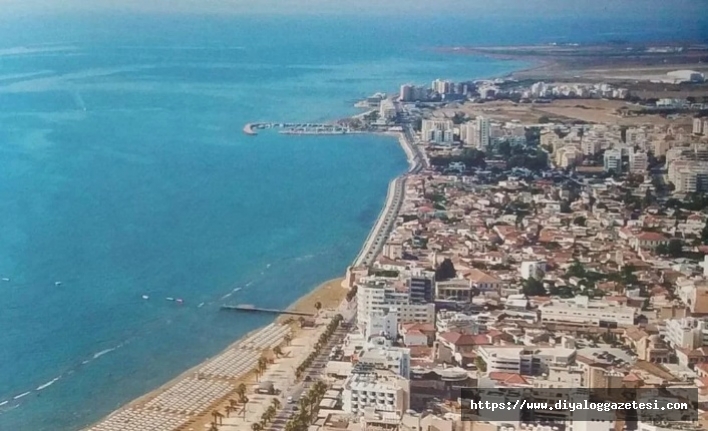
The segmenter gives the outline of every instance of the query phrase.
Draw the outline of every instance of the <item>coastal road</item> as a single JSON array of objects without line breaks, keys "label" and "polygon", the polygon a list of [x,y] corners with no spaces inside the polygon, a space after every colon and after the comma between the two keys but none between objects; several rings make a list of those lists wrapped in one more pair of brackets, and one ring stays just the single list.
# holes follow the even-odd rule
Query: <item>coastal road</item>
[{"label": "coastal road", "polygon": [[[393,228],[397,217],[403,202],[407,174],[395,179],[390,183],[386,202],[374,226],[366,240],[359,254],[354,261],[353,266],[370,266],[381,251]],[[422,170],[427,168],[428,162],[426,158],[415,141],[415,135],[410,125],[406,125],[403,130],[401,145],[404,146],[409,159],[409,174],[417,174]]]},{"label": "coastal road", "polygon": [[[295,384],[283,393],[281,400],[282,406],[269,427],[270,430],[277,431],[284,429],[286,423],[295,414],[299,404],[299,400],[309,389],[316,381],[323,377],[325,367],[328,361],[328,356],[334,346],[340,346],[348,332],[340,326],[334,333],[330,339],[317,356],[310,366],[305,371],[303,375],[304,381]],[[293,403],[288,405],[287,401],[288,397],[293,397]]]},{"label": "coastal road", "polygon": [[390,182],[386,203],[374,227],[370,233],[360,253],[354,262],[353,266],[368,266],[372,264],[374,259],[380,252],[392,229],[403,201],[405,177],[399,177]]}]

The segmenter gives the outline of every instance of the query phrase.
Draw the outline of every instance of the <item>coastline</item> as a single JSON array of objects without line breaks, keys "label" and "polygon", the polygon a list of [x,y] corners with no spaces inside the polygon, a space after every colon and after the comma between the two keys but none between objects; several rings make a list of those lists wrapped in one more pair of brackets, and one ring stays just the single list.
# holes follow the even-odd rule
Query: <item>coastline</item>
[{"label": "coastline", "polygon": [[[383,243],[372,241],[378,237],[388,234],[402,203],[404,182],[407,175],[418,170],[422,167],[412,143],[407,140],[405,132],[380,132],[381,135],[397,138],[398,142],[405,154],[409,165],[408,170],[390,181],[385,203],[352,265],[370,264],[369,260],[379,254]],[[91,430],[113,417],[134,408],[139,408],[184,381],[199,375],[199,370],[211,362],[217,360],[269,326],[275,324],[292,326],[292,318],[282,315],[274,318],[271,324],[253,330],[236,339],[217,354],[207,358],[184,371],[160,386],[132,400],[95,422],[80,429],[84,431]],[[334,315],[343,306],[348,289],[342,286],[343,277],[338,277],[322,283],[299,298],[285,309],[289,311],[296,311],[316,313],[315,303],[320,302],[322,310],[329,311]],[[213,408],[220,407],[230,398],[234,398],[235,388],[241,384],[252,385],[257,371],[253,368],[233,382],[234,389],[229,394],[194,417],[189,418],[189,423],[198,429],[201,424],[207,425],[211,419],[210,414]],[[293,328],[294,341],[298,336],[307,338],[305,344],[309,343],[313,334],[305,334]],[[243,128],[244,133],[254,136],[253,123],[249,123]],[[268,351],[264,349],[263,354],[268,356]]]},{"label": "coastline", "polygon": [[[275,318],[271,323],[255,329],[239,337],[218,353],[201,361],[158,387],[132,400],[93,423],[81,428],[82,431],[91,430],[113,417],[128,410],[145,406],[145,404],[182,382],[199,374],[199,370],[209,363],[218,359],[268,327],[275,324],[292,326],[292,318],[282,315]],[[326,281],[320,284],[287,307],[287,311],[316,312],[315,303],[320,301],[323,310],[336,310],[346,295],[347,290],[341,286],[342,276]],[[241,382],[250,388],[256,381],[256,371],[255,367],[233,382],[234,390],[214,403],[218,406],[225,403],[230,398],[236,398],[235,389]],[[206,424],[211,420],[210,413],[215,406],[211,405],[203,411],[190,419],[190,423]],[[293,343],[299,338],[312,338],[312,334],[303,337],[301,332],[293,328]],[[263,351],[263,356],[268,356],[268,348]]]}]

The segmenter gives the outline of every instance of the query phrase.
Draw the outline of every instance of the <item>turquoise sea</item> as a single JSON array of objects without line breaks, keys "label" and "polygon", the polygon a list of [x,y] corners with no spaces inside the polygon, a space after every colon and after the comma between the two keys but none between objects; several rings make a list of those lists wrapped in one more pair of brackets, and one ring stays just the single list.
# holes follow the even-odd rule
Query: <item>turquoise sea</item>
[{"label": "turquoise sea", "polygon": [[[79,429],[214,354],[246,332],[268,322],[267,318],[219,312],[219,304],[248,303],[283,308],[322,281],[341,275],[356,254],[383,204],[388,181],[406,169],[405,156],[394,139],[370,136],[326,137],[290,137],[267,132],[252,138],[240,132],[246,121],[319,121],[354,114],[353,101],[376,91],[394,91],[404,82],[426,83],[436,78],[464,79],[496,76],[524,66],[520,63],[468,56],[442,55],[431,48],[441,45],[527,43],[701,36],[705,23],[677,28],[670,18],[632,22],[616,19],[577,22],[546,19],[486,22],[475,19],[416,19],[345,17],[197,17],[129,15],[88,15],[3,19],[0,14],[0,276],[10,281],[0,281],[0,430],[62,431]],[[183,306],[164,300],[168,297],[184,298]]]}]

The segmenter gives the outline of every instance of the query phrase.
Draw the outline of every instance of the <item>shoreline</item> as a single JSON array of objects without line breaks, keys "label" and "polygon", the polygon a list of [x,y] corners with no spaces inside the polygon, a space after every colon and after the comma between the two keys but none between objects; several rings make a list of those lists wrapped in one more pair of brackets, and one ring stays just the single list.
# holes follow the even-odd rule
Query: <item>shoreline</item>
[{"label": "shoreline", "polygon": [[405,132],[379,132],[380,135],[397,138],[400,146],[406,155],[407,161],[409,166],[406,172],[394,178],[389,182],[386,199],[383,206],[363,244],[361,249],[355,258],[352,264],[353,267],[371,264],[370,259],[374,259],[379,254],[383,244],[375,240],[387,235],[390,231],[391,226],[399,211],[403,201],[403,196],[405,181],[408,175],[415,172],[421,165],[413,147],[414,143],[408,142]]},{"label": "shoreline", "polygon": [[[82,431],[88,431],[117,415],[128,410],[144,406],[148,402],[181,382],[199,375],[199,370],[211,362],[216,360],[230,351],[236,348],[245,341],[272,325],[289,325],[292,321],[292,316],[281,315],[274,318],[272,322],[252,330],[239,337],[217,353],[208,357],[159,386],[119,407],[95,422],[78,429]],[[322,305],[322,310],[328,310],[332,308],[326,299],[328,290],[333,291],[339,289],[339,292],[335,292],[335,298],[339,293],[343,299],[347,290],[341,286],[343,277],[337,277],[321,283],[289,305],[285,310],[292,311],[315,311],[314,304],[319,301]],[[222,404],[225,400],[235,397],[234,393],[239,384],[243,383],[248,387],[253,385],[256,372],[255,366],[243,375],[232,382],[234,390],[221,399],[211,405],[199,414],[189,417],[189,421],[200,423],[210,419],[210,413],[216,405]],[[262,356],[267,356],[268,349],[262,349]],[[297,331],[291,329],[294,335]],[[186,424],[176,429],[182,429]]]},{"label": "shoreline", "polygon": [[[422,165],[414,147],[415,143],[408,140],[404,131],[394,132],[375,132],[374,134],[396,138],[407,159],[408,169],[390,181],[385,202],[381,210],[352,265],[368,264],[380,253],[384,241],[397,216],[403,201],[403,187],[407,176],[421,169]],[[292,317],[280,315],[267,325],[252,330],[233,341],[215,355],[208,357],[154,389],[128,402],[95,422],[79,429],[83,431],[88,431],[122,412],[143,406],[147,403],[181,382],[199,375],[199,370],[209,363],[216,360],[236,348],[246,340],[271,325],[286,325],[293,321]],[[348,289],[342,286],[343,277],[340,276],[323,282],[299,298],[287,307],[288,311],[305,311],[316,312],[314,304],[320,301],[323,310],[331,310],[332,306],[326,307],[325,300],[318,297],[326,295],[326,290],[330,289],[341,295],[335,307],[340,307]],[[208,423],[210,413],[214,407],[224,403],[222,398],[197,415],[189,418],[190,423]],[[235,389],[241,383],[249,386],[255,375],[255,367],[232,382]],[[244,133],[252,136],[257,134],[253,129],[254,123],[249,123],[244,126]],[[233,390],[224,399],[233,398]],[[383,241],[373,241],[381,237]],[[185,428],[186,424],[177,429]],[[264,349],[262,355],[268,352]]]}]

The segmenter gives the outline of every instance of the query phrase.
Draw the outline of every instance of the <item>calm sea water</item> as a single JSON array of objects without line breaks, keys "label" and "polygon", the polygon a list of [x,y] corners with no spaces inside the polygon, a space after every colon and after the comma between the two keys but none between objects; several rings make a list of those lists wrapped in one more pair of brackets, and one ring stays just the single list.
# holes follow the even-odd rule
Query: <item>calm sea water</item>
[{"label": "calm sea water", "polygon": [[[468,43],[488,44],[700,36],[700,28],[682,26],[680,35],[668,18],[663,21],[562,21],[401,20],[333,18],[325,22],[311,18],[245,18],[125,16],[78,16],[70,18],[14,19],[0,25],[0,276],[11,280],[0,282],[0,404],[0,430],[74,430],[90,423],[217,352],[244,333],[268,322],[266,318],[218,312],[219,304],[240,302],[284,307],[322,281],[342,274],[357,252],[384,201],[387,182],[406,168],[405,157],[394,139],[368,136],[330,137],[288,137],[269,132],[250,138],[240,133],[244,123],[255,120],[318,121],[353,114],[353,100],[379,90],[393,91],[403,82],[425,83],[437,77],[457,79],[493,76],[519,68],[523,64],[472,57],[442,56],[430,47]],[[164,300],[168,297],[184,298],[183,306]]]}]

